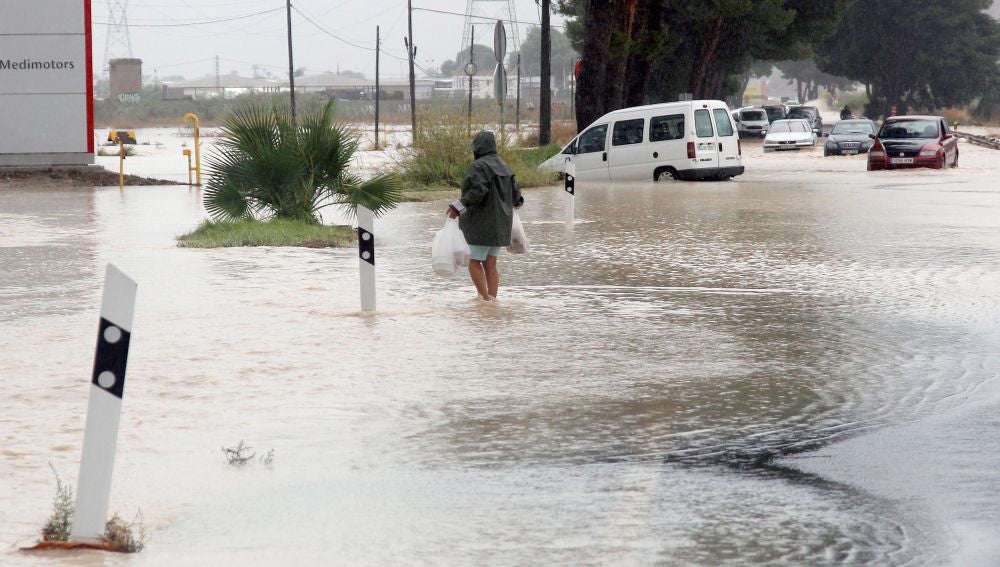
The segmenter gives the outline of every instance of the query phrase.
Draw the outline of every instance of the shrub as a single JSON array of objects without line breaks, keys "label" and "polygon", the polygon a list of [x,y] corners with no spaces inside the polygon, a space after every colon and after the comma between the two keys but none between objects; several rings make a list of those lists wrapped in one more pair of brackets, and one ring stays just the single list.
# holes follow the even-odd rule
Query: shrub
[{"label": "shrub", "polygon": [[43,541],[68,541],[70,533],[74,506],[73,489],[62,482],[55,470],[50,464],[56,479],[56,494],[53,501],[53,512],[42,527],[41,533]]}]

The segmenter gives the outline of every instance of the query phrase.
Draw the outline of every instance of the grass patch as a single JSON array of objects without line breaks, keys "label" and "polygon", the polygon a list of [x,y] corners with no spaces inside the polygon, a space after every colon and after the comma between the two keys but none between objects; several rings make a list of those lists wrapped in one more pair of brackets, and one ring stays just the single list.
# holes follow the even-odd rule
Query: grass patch
[{"label": "grass patch", "polygon": [[[404,184],[411,192],[423,190],[439,190],[446,187],[458,188],[473,160],[471,141],[474,133],[480,130],[497,129],[486,118],[474,117],[471,133],[465,116],[443,113],[422,115],[418,135],[413,145],[403,150],[401,159],[396,165],[396,172],[404,179]],[[500,157],[510,166],[522,188],[536,187],[556,184],[557,174],[537,170],[537,165],[562,149],[554,144],[540,148],[515,148],[513,137],[502,136],[497,139]]]},{"label": "grass patch", "polygon": [[201,248],[209,248],[255,246],[293,246],[319,248],[348,246],[355,241],[355,232],[350,226],[334,226],[310,224],[302,221],[276,219],[268,221],[258,221],[244,220],[231,222],[206,220],[192,232],[178,237],[178,245],[182,247]]}]

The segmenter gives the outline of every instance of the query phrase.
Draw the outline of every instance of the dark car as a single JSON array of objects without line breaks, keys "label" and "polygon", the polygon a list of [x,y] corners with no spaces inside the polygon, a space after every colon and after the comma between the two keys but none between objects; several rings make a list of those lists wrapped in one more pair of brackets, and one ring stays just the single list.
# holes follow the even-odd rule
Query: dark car
[{"label": "dark car", "polygon": [[838,122],[830,133],[824,147],[824,156],[837,155],[850,155],[867,152],[874,142],[869,136],[877,130],[875,125],[870,119],[846,119]]},{"label": "dark car", "polygon": [[772,123],[777,120],[785,119],[787,116],[786,108],[782,105],[772,106],[771,104],[760,107],[766,112],[769,122]]},{"label": "dark car", "polygon": [[816,107],[810,106],[796,106],[789,109],[786,118],[791,119],[806,119],[812,124],[814,133],[818,136],[822,136],[823,126],[822,119],[819,111]]},{"label": "dark car", "polygon": [[949,166],[958,167],[958,138],[949,130],[946,120],[939,116],[912,115],[891,117],[886,119],[877,134],[871,134],[874,144],[868,153],[868,171],[888,169],[924,167],[942,169]]}]

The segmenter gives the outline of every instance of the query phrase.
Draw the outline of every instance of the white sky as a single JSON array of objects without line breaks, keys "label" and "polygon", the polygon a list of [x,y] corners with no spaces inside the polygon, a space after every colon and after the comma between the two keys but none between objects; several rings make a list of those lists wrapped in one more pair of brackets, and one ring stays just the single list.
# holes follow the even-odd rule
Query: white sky
[{"label": "white sky", "polygon": [[[143,60],[143,74],[149,77],[179,75],[191,79],[215,74],[215,56],[219,57],[221,74],[236,70],[249,77],[253,64],[259,64],[276,77],[286,77],[288,68],[285,1],[278,0],[127,0],[127,10],[132,56]],[[381,26],[382,45],[381,74],[388,79],[406,76],[406,51],[402,39],[407,33],[406,0],[298,0],[293,3],[292,18],[295,68],[305,67],[308,75],[339,69],[359,71],[372,79],[375,69],[375,27]],[[417,63],[427,68],[437,68],[445,60],[452,59],[461,47],[465,16],[430,12],[419,8],[465,14],[468,0],[413,0],[413,32],[417,49]],[[125,3],[125,0],[92,0],[95,75],[100,73],[105,56],[110,17],[109,5]],[[540,12],[534,0],[512,0],[522,41],[529,26],[540,22]],[[477,0],[477,13],[494,17],[506,9],[507,1]],[[483,25],[476,25],[477,43],[492,45],[492,26],[483,20]],[[245,18],[213,23],[192,24],[268,12]],[[562,17],[552,15],[553,26],[563,23]],[[322,31],[303,17],[296,9],[327,31]],[[508,53],[514,47],[509,40]]]}]

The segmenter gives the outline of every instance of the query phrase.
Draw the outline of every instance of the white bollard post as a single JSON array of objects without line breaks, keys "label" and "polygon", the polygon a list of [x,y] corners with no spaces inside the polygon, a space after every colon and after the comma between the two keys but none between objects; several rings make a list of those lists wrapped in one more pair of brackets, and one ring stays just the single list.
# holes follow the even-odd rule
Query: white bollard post
[{"label": "white bollard post", "polygon": [[571,159],[567,158],[565,165],[564,186],[565,198],[565,222],[571,224],[574,222],[575,208],[575,164]]},{"label": "white bollard post", "polygon": [[95,541],[100,539],[105,531],[125,377],[126,366],[132,325],[137,284],[112,265],[107,264],[94,366],[92,374],[75,508],[72,522],[70,539],[74,541]]},{"label": "white bollard post", "polygon": [[376,307],[375,278],[375,253],[373,228],[374,230],[374,215],[372,211],[359,205],[357,209],[360,281],[361,305],[362,311],[374,311]]}]

